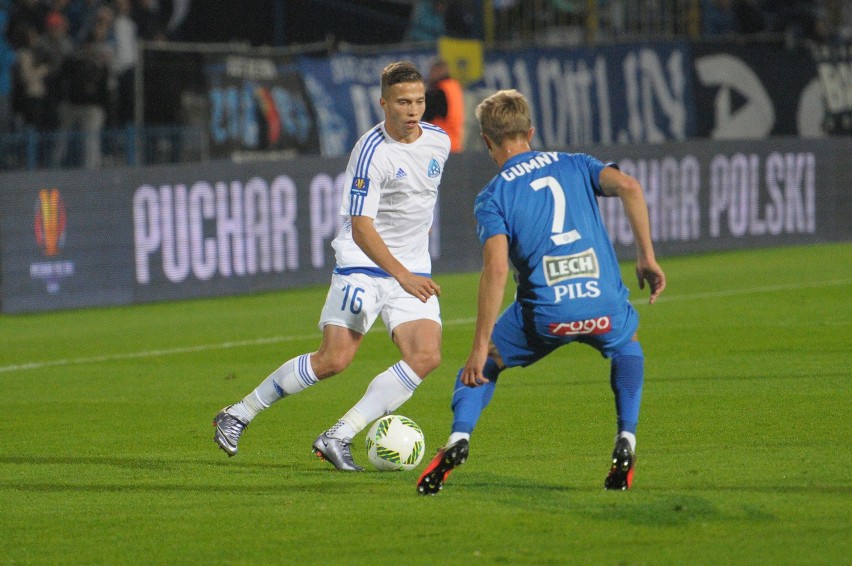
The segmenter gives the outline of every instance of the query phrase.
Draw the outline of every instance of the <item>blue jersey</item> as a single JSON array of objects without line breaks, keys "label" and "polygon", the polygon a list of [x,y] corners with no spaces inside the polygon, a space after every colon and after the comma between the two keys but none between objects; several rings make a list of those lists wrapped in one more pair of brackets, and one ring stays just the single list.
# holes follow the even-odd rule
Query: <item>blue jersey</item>
[{"label": "blue jersey", "polygon": [[[475,207],[479,239],[483,243],[492,236],[503,234],[508,237],[510,260],[516,272],[518,286],[516,300],[525,311],[531,313],[538,328],[548,327],[553,335],[594,334],[608,331],[609,317],[623,311],[629,293],[622,281],[615,253],[603,223],[596,198],[603,195],[598,181],[605,164],[590,155],[532,151],[515,156],[506,162],[499,173],[477,196]],[[579,328],[597,321],[601,328]]]}]

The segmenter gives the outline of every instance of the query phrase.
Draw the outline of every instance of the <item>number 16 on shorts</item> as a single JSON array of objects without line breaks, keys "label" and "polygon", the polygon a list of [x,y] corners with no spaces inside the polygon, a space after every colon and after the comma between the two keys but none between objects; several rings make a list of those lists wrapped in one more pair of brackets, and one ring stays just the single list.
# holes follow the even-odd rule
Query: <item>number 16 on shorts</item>
[{"label": "number 16 on shorts", "polygon": [[351,329],[362,334],[366,333],[375,321],[382,307],[382,301],[377,300],[377,293],[378,289],[374,288],[376,284],[368,277],[357,274],[344,275],[334,274],[321,316],[319,325],[322,330],[327,323]]}]

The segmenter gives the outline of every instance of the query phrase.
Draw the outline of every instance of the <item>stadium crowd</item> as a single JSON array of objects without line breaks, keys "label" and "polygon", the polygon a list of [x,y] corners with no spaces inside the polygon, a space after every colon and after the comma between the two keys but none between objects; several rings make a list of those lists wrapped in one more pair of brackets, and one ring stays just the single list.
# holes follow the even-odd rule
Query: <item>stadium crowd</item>
[{"label": "stadium crowd", "polygon": [[[71,131],[98,132],[105,127],[121,127],[133,121],[134,79],[138,40],[173,39],[188,8],[188,0],[166,3],[157,0],[7,0],[0,2],[0,122],[0,134],[28,129],[44,132]],[[52,165],[61,164],[66,148],[60,136],[51,154]],[[94,168],[98,167],[99,149],[92,147],[84,150],[86,166]]]},{"label": "stadium crowd", "polygon": [[[186,26],[192,23],[191,0],[0,0],[0,138],[9,133],[30,132],[45,133],[53,140],[42,165],[60,168],[66,159],[68,139],[77,133],[84,133],[82,163],[87,168],[99,168],[101,157],[97,139],[105,129],[121,129],[134,121],[135,93],[134,83],[138,41],[193,40],[184,36]],[[704,37],[719,37],[731,34],[772,33],[825,42],[848,42],[852,37],[852,3],[848,0],[695,0],[700,8],[701,32]],[[414,42],[431,41],[445,35],[457,37],[483,37],[481,4],[472,0],[412,0],[405,40]],[[517,24],[531,13],[537,18],[556,12],[574,14],[581,28],[589,5],[586,0],[494,0],[495,27],[504,21]],[[613,22],[618,9],[652,2],[645,0],[598,0],[598,10],[611,12]],[[496,36],[505,39],[512,37],[507,30]]]},{"label": "stadium crowd", "polygon": [[850,31],[848,19],[852,16],[852,8],[848,1],[829,0],[702,0],[702,32],[704,36],[737,34],[774,33],[786,34],[794,39],[801,39],[824,42],[844,39],[848,40]]}]

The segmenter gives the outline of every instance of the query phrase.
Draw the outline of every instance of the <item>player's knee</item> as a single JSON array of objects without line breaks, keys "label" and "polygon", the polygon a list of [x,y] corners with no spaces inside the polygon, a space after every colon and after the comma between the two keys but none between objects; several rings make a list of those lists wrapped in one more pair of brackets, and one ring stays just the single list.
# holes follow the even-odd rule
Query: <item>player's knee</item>
[{"label": "player's knee", "polygon": [[312,361],[314,372],[320,380],[340,373],[346,369],[352,360],[352,356],[347,352],[322,350],[316,353]]},{"label": "player's knee", "polygon": [[429,363],[430,367],[429,372],[433,371],[439,367],[442,361],[442,357],[440,351],[436,351],[430,358]]},{"label": "player's knee", "polygon": [[439,350],[430,350],[428,351],[421,351],[412,355],[410,360],[405,361],[419,377],[424,378],[441,364],[442,358]]},{"label": "player's knee", "polygon": [[612,358],[615,358],[621,356],[634,356],[644,358],[644,353],[641,344],[638,340],[632,340],[621,346],[613,353]]}]

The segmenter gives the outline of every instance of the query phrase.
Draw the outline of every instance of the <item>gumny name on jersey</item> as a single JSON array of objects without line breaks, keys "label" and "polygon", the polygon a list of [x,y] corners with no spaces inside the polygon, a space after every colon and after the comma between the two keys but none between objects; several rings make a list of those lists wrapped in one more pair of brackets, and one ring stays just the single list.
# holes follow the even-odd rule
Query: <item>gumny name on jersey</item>
[{"label": "gumny name on jersey", "polygon": [[510,181],[558,161],[559,159],[557,152],[541,152],[531,159],[527,161],[516,164],[502,171],[501,175],[505,181]]}]

